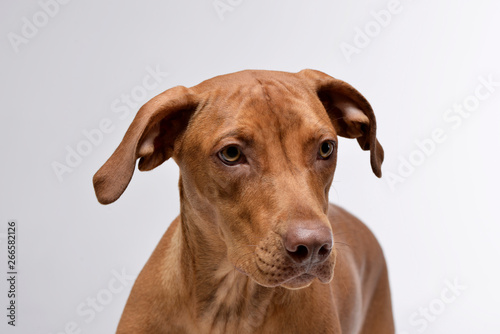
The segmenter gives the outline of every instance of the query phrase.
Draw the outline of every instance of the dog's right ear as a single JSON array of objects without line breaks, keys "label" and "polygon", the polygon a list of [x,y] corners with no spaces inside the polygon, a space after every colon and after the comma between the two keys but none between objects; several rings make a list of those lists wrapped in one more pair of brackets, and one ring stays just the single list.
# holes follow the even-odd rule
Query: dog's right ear
[{"label": "dog's right ear", "polygon": [[384,151],[376,136],[376,120],[372,108],[366,99],[352,86],[342,80],[336,79],[320,71],[306,69],[298,73],[310,81],[314,90],[318,96],[326,111],[339,136],[350,138],[356,138],[360,146],[364,150],[370,150],[370,159],[373,173],[380,178],[382,174],[381,167],[384,157]]},{"label": "dog's right ear", "polygon": [[108,204],[117,200],[128,186],[134,172],[136,160],[140,158],[138,169],[144,171],[153,169],[171,157],[173,153],[175,141],[185,130],[191,116],[199,105],[194,95],[187,87],[177,86],[158,95],[142,106],[125,134],[121,142],[115,151],[102,167],[97,171],[93,178],[94,189],[99,203]]}]

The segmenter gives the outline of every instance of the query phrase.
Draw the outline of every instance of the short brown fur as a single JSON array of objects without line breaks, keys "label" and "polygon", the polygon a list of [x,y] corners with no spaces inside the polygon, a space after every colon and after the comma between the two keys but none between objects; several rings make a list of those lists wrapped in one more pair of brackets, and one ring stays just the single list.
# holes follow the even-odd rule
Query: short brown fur
[{"label": "short brown fur", "polygon": [[[108,204],[120,197],[130,181],[138,158],[140,170],[151,170],[172,156],[180,168],[181,213],[171,224],[137,279],[122,316],[116,333],[359,333],[363,334],[394,333],[391,301],[386,264],[379,244],[366,226],[351,214],[327,201],[336,165],[337,136],[356,138],[362,149],[370,151],[372,170],[380,177],[384,151],[376,138],[376,120],[370,105],[362,95],[348,84],[318,71],[305,70],[298,73],[266,71],[244,71],[213,78],[191,88],[175,87],[154,98],[141,108],[117,150],[93,177],[96,194],[101,203]],[[321,232],[332,240],[332,247],[321,247],[329,253],[320,261],[313,257],[300,264],[288,244],[297,231]],[[238,147],[242,156],[237,163],[229,164],[221,158],[221,151],[230,146]],[[334,150],[328,158],[318,157],[318,147],[326,142],[333,143]]]}]

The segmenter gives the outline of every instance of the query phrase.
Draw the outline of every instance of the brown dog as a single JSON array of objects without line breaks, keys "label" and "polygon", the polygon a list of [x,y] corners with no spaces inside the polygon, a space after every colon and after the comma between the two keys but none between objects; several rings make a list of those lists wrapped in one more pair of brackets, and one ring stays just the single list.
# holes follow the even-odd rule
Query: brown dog
[{"label": "brown dog", "polygon": [[[376,121],[371,107],[364,97],[350,85],[318,71],[306,70],[296,73],[251,70],[216,77],[191,88],[175,87],[155,97],[141,108],[115,152],[94,176],[94,187],[99,201],[106,205],[119,198],[130,181],[138,158],[140,170],[151,170],[172,156],[180,168],[180,215],[170,226],[137,279],[118,326],[117,333],[350,333],[395,333],[386,265],[382,251],[375,238],[365,225],[343,209],[328,203],[328,194],[336,166],[337,136],[356,138],[363,150],[370,150],[372,170],[380,178],[383,150],[376,138]],[[334,243],[333,234],[342,240]]]}]

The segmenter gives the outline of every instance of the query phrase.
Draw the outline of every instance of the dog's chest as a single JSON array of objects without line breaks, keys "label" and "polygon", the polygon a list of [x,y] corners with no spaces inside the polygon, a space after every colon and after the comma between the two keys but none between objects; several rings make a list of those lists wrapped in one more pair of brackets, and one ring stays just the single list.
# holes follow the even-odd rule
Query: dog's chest
[{"label": "dog's chest", "polygon": [[234,277],[230,275],[224,277],[217,286],[213,286],[213,290],[206,296],[204,303],[200,305],[197,318],[190,323],[187,333],[206,333],[217,334],[230,333],[247,334],[305,333],[327,333],[332,334],[341,332],[340,325],[335,317],[335,312],[328,303],[318,301],[319,304],[323,304],[324,308],[315,310],[315,302],[311,300],[303,301],[302,306],[293,298],[289,298],[287,292],[277,288],[269,288],[263,287],[235,272]]},{"label": "dog's chest", "polygon": [[247,277],[240,274],[233,269],[223,274],[219,272],[215,275],[214,280],[207,282],[206,286],[201,291],[197,291],[197,298],[199,302],[197,308],[197,317],[193,321],[193,332],[208,333],[255,333],[257,328],[262,324],[267,314],[267,310],[272,298],[273,289],[263,287],[256,284]]}]

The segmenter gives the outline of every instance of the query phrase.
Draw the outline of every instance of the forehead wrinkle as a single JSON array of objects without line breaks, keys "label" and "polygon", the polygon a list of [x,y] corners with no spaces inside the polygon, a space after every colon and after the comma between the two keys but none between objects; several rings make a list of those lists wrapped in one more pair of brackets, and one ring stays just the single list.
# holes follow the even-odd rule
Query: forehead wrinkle
[{"label": "forehead wrinkle", "polygon": [[239,127],[238,128],[234,128],[222,133],[216,138],[215,142],[219,142],[227,138],[234,138],[238,139],[247,143],[251,143],[254,142],[254,135],[249,131],[245,128]]},{"label": "forehead wrinkle", "polygon": [[[279,82],[265,80],[264,83],[256,78],[260,85],[260,89],[261,98],[251,102],[253,107],[258,107],[267,111],[260,114],[270,121],[258,120],[265,124],[260,128],[267,128],[274,123],[272,131],[265,131],[266,137],[259,136],[255,138],[262,138],[262,144],[266,142],[265,149],[269,155],[272,150],[274,153],[281,152],[281,159],[275,155],[269,162],[274,165],[286,166],[290,172],[298,172],[301,168],[299,165],[305,149],[324,136],[331,136],[336,137],[336,133],[326,112],[320,110],[316,110],[314,102],[309,99],[304,99],[300,91]],[[254,129],[260,129],[255,124],[255,117],[252,121]],[[274,101],[280,101],[279,106]],[[269,138],[271,133],[273,138]]]},{"label": "forehead wrinkle", "polygon": [[310,127],[313,132],[319,135],[318,136],[318,137],[323,136],[335,136],[336,138],[337,134],[336,131],[331,122],[329,118],[323,117],[319,117],[316,122],[312,123],[312,121]]},{"label": "forehead wrinkle", "polygon": [[[318,110],[313,100],[298,87],[276,80],[263,79],[256,77],[249,80],[243,85],[237,85],[239,92],[233,90],[229,95],[212,98],[210,117],[214,117],[213,128],[207,131],[207,135],[211,132],[216,134],[214,141],[210,140],[212,148],[224,139],[232,137],[245,143],[254,145],[258,144],[260,153],[262,147],[269,154],[273,151],[274,161],[276,161],[276,153],[281,152],[282,160],[289,168],[293,168],[292,157],[302,150],[297,144],[301,147],[307,142],[317,140],[322,136],[336,136],[336,132],[325,110]],[[300,133],[305,142],[297,143]]]},{"label": "forehead wrinkle", "polygon": [[290,171],[291,169],[292,162],[287,152],[286,147],[284,140],[285,139],[285,135],[282,128],[279,115],[279,112],[275,111],[275,106],[268,90],[261,80],[256,79],[259,84],[264,98],[269,111],[274,115],[277,122],[277,129],[279,141],[281,148],[281,150],[284,156],[286,162],[285,166],[286,165]]},{"label": "forehead wrinkle", "polygon": [[[327,113],[323,109],[317,110],[317,107],[311,99],[304,99],[302,92],[293,85],[291,86],[277,80],[273,80],[271,85],[262,86],[262,90],[268,98],[267,100],[269,109],[274,116],[279,127],[281,138],[284,139],[291,134],[295,136],[299,132],[306,133],[306,136],[317,138],[325,135],[336,136],[336,132]],[[274,100],[269,92],[274,90],[280,92],[279,99],[285,100],[285,103],[280,103],[280,109],[275,108]],[[281,108],[282,104],[286,108]],[[277,94],[274,91],[272,95]]]}]

